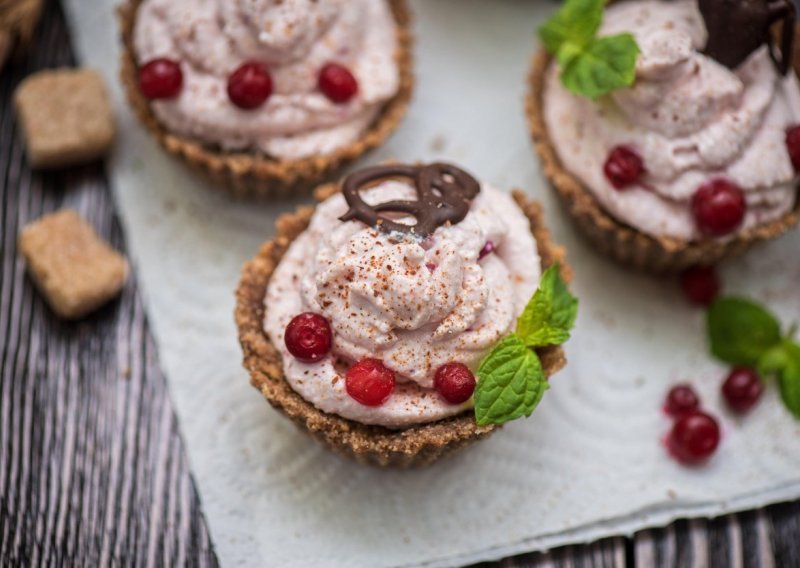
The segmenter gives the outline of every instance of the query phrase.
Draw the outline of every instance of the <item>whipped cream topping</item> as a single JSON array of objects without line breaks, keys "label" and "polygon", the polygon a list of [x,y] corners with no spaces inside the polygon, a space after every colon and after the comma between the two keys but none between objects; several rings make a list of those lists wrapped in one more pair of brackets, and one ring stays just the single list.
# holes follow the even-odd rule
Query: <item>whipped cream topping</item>
[{"label": "whipped cream topping", "polygon": [[[726,177],[740,186],[745,193],[748,209],[740,231],[777,219],[793,208],[797,194],[797,178],[785,145],[785,129],[800,122],[800,90],[794,72],[782,78],[770,59],[765,45],[733,72],[700,52],[706,43],[707,32],[695,0],[629,0],[608,6],[600,35],[632,32],[641,50],[637,63],[635,84],[596,101],[570,94],[561,84],[556,63],[549,67],[543,98],[544,112],[548,133],[563,165],[581,180],[610,214],[639,230],[656,237],[674,237],[689,240],[701,238],[691,213],[690,199],[700,185],[714,177]],[[604,176],[603,165],[612,147],[619,145],[631,146],[643,159],[647,173],[644,179],[646,187],[631,187],[621,191],[614,188]]]},{"label": "whipped cream topping", "polygon": [[[231,150],[256,149],[278,158],[293,159],[328,153],[355,142],[377,115],[382,105],[396,94],[399,88],[399,72],[396,60],[396,25],[387,0],[145,0],[138,9],[134,38],[137,61],[142,64],[156,57],[167,57],[180,62],[184,79],[182,92],[176,99],[151,101],[153,112],[171,131]],[[264,105],[255,110],[243,110],[230,103],[227,94],[227,77],[248,59],[267,64],[272,76],[274,92]],[[359,93],[344,105],[331,102],[317,88],[318,71],[328,62],[337,62],[348,67],[359,83]]]},{"label": "whipped cream topping", "polygon": [[[340,193],[319,204],[307,230],[295,239],[271,278],[266,297],[265,330],[282,354],[286,379],[297,393],[321,410],[363,423],[398,428],[434,421],[459,413],[472,405],[471,401],[458,405],[447,404],[433,388],[435,369],[448,362],[462,362],[474,370],[487,352],[515,326],[517,318],[539,284],[540,260],[527,218],[508,194],[483,184],[464,221],[439,228],[426,239],[398,232],[386,234],[356,221],[342,222],[337,219],[349,209]],[[333,331],[333,352],[317,363],[307,364],[297,360],[284,347],[284,329],[293,316],[310,310],[328,318]],[[350,365],[365,357],[378,358],[397,375],[397,387],[387,402],[377,407],[364,406],[347,395],[344,376]],[[410,182],[390,180],[361,193],[369,204],[395,199],[414,199],[416,194]],[[479,260],[479,253],[488,240],[494,244],[495,251]]]}]

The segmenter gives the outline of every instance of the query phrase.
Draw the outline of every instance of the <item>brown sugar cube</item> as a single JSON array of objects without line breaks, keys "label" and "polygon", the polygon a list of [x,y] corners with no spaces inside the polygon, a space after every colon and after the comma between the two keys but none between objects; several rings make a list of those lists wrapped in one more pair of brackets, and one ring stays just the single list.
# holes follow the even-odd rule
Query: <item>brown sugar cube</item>
[{"label": "brown sugar cube", "polygon": [[19,250],[25,259],[32,278],[54,311],[63,318],[77,319],[106,303],[120,292],[127,275],[127,263],[123,257],[97,236],[93,228],[80,218],[74,210],[62,210],[45,216],[29,224],[22,230],[19,240]]},{"label": "brown sugar cube", "polygon": [[52,168],[88,162],[106,154],[112,145],[115,132],[114,119],[109,97],[102,79],[97,72],[87,69],[62,69],[43,71],[30,76],[22,82],[15,92],[14,101],[27,149],[28,160],[34,168]]}]

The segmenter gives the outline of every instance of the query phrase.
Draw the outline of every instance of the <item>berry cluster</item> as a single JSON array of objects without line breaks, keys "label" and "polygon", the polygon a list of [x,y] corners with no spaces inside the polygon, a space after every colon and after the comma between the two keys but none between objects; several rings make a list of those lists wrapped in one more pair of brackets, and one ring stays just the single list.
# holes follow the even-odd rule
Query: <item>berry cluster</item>
[{"label": "berry cluster", "polygon": [[[252,110],[260,107],[273,94],[273,81],[268,68],[265,64],[255,61],[247,61],[231,73],[227,82],[227,91],[229,99],[234,105],[243,110]],[[139,70],[139,85],[144,96],[151,100],[176,98],[180,93],[183,85],[183,74],[179,62],[166,58],[156,58],[142,65]],[[348,68],[336,63],[328,63],[318,72],[317,85],[320,91],[331,101],[338,104],[345,103],[354,97],[358,91],[358,82]]]},{"label": "berry cluster", "polygon": [[[694,390],[689,385],[677,385],[669,391],[663,410],[676,420],[666,442],[670,453],[680,461],[687,463],[702,461],[713,453],[719,441],[719,429],[712,417],[700,411],[700,401]],[[752,369],[744,367],[735,367],[730,371],[721,387],[722,398],[733,412],[743,414],[752,409],[759,400],[764,389],[763,382],[758,374]],[[688,269],[680,275],[680,285],[683,292],[691,303],[701,306],[709,306],[720,292],[721,284],[714,267],[696,266]]]},{"label": "berry cluster", "polygon": [[[743,222],[747,209],[747,205],[744,193],[736,183],[723,177],[716,177],[705,182],[696,191],[691,200],[691,210],[698,230],[703,234],[710,237],[720,237],[731,233],[738,229]],[[647,172],[643,159],[634,149],[626,145],[617,145],[611,149],[603,167],[604,174],[611,185],[616,189],[621,191],[637,185],[648,188],[641,179]],[[788,154],[795,170],[800,172],[800,125],[786,129],[785,142]]]},{"label": "berry cluster", "polygon": [[[700,399],[692,387],[685,384],[675,386],[668,392],[663,411],[676,420],[666,439],[667,450],[680,462],[690,464],[699,463],[709,458],[717,448],[720,440],[720,429],[716,419],[709,414],[701,410]],[[722,398],[733,412],[743,414],[751,410],[759,401],[764,389],[760,376],[752,369],[744,367],[736,367],[731,370],[721,386]]]},{"label": "berry cluster", "polygon": [[696,464],[708,459],[716,450],[720,441],[720,429],[717,420],[709,414],[701,410],[699,397],[689,385],[679,385],[674,387],[669,391],[664,407],[665,412],[675,420],[674,424],[665,441],[667,448],[671,455],[681,462],[687,464]]},{"label": "berry cluster", "polygon": [[[313,363],[318,362],[330,352],[333,342],[332,330],[326,318],[318,314],[307,312],[295,316],[286,327],[284,335],[285,346],[291,355],[302,362]],[[384,365],[379,359],[365,358],[350,367],[345,376],[345,387],[347,392],[354,400],[366,406],[379,406],[387,401],[395,389],[396,383],[395,373]],[[472,395],[476,386],[476,379],[468,367],[460,363],[447,363],[437,369],[434,379],[434,388],[444,400],[451,404],[460,404],[467,401]]]},{"label": "berry cluster", "polygon": [[[707,236],[720,237],[735,231],[743,222],[747,207],[743,191],[732,181],[721,177],[712,179],[699,186],[692,199],[691,206],[695,222],[700,232]],[[637,185],[649,189],[642,179],[647,172],[643,159],[634,149],[625,145],[619,145],[612,148],[604,164],[603,171],[610,184],[616,189],[621,191]],[[798,160],[800,158],[800,130],[796,136]]]}]

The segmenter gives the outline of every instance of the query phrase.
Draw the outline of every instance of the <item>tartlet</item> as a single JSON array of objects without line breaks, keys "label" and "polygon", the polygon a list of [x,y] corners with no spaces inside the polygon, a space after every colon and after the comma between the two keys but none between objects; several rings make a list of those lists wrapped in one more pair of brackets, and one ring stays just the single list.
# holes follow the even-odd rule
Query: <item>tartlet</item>
[{"label": "tartlet", "polygon": [[[528,80],[529,92],[526,98],[526,114],[536,153],[540,159],[543,173],[556,192],[573,222],[599,251],[619,262],[648,272],[669,272],[680,271],[696,265],[711,266],[725,259],[739,255],[757,244],[780,236],[796,225],[800,219],[800,197],[796,197],[793,207],[777,218],[741,230],[724,238],[681,238],[674,236],[648,234],[619,219],[603,206],[594,193],[578,175],[564,164],[548,128],[544,101],[548,75],[555,64],[553,56],[541,47],[533,58]],[[800,73],[800,46],[795,41],[789,73]],[[615,7],[628,1],[611,2]],[[603,169],[603,163],[596,163],[596,168]]]},{"label": "tartlet", "polygon": [[[490,434],[499,427],[494,424],[477,426],[474,412],[468,408],[450,417],[399,429],[364,423],[321,410],[294,390],[285,377],[283,355],[265,330],[265,299],[273,274],[292,243],[308,228],[316,209],[305,206],[278,219],[275,237],[262,246],[257,256],[244,265],[236,296],[237,301],[235,315],[244,356],[244,365],[250,373],[252,385],[258,389],[271,405],[293,421],[297,426],[335,452],[352,458],[361,463],[385,467],[407,468],[425,465]],[[542,269],[558,263],[563,278],[571,278],[570,268],[565,262],[565,249],[554,244],[542,218],[542,207],[519,191],[514,191],[512,198],[526,218],[537,247]],[[566,364],[564,352],[560,346],[549,346],[536,350],[546,376],[551,376]],[[327,184],[315,190],[316,200],[323,202],[341,190],[338,184]]]},{"label": "tartlet", "polygon": [[275,158],[257,149],[227,150],[218,145],[200,141],[196,138],[171,131],[154,113],[150,100],[144,96],[140,87],[134,37],[138,9],[145,0],[129,0],[118,8],[122,45],[120,77],[129,102],[142,123],[165,150],[214,183],[214,186],[245,198],[278,198],[308,192],[313,186],[353,160],[381,144],[397,127],[404,116],[413,92],[411,15],[405,0],[387,0],[396,26],[396,47],[394,57],[399,77],[398,89],[394,95],[384,103],[375,117],[355,141],[328,152],[297,158]]}]

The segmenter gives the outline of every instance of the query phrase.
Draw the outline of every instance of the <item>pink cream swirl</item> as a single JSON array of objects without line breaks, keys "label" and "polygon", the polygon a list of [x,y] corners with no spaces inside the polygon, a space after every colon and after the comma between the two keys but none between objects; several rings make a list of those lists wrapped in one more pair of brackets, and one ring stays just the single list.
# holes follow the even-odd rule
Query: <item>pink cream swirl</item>
[{"label": "pink cream swirl", "polygon": [[[159,119],[172,131],[226,149],[247,149],[260,150],[271,156],[290,159],[327,153],[354,142],[370,124],[383,104],[398,92],[399,73],[396,61],[396,26],[388,1],[381,0],[145,0],[138,10],[134,37],[137,61],[141,64],[158,57],[166,57],[180,62],[184,77],[183,91],[176,99],[153,101],[152,106]],[[240,64],[252,60],[266,64],[272,76],[275,93],[256,111],[242,111],[228,100],[226,86],[228,77]],[[349,68],[359,83],[359,93],[345,104],[337,104],[327,99],[317,88],[318,71],[328,62],[336,62]]]},{"label": "pink cream swirl", "polygon": [[[265,328],[274,344],[282,349],[285,377],[299,394],[323,410],[361,422],[398,428],[445,418],[469,408],[471,401],[458,405],[446,403],[433,388],[433,375],[442,364],[458,361],[474,369],[494,344],[514,327],[517,318],[539,283],[540,262],[527,219],[509,195],[483,184],[464,221],[440,227],[425,239],[398,232],[386,234],[356,221],[342,222],[337,219],[349,209],[340,194],[320,204],[307,230],[295,240],[274,273],[267,292]],[[326,316],[333,330],[333,352],[323,360],[312,364],[301,363],[285,350],[283,332],[292,317],[307,310]],[[362,406],[346,393],[343,378],[348,366],[366,357],[381,359],[397,376],[398,386],[387,402],[378,407]],[[414,198],[415,192],[408,182],[386,181],[362,193],[368,203]],[[480,255],[489,240],[495,245],[493,254]]]}]

